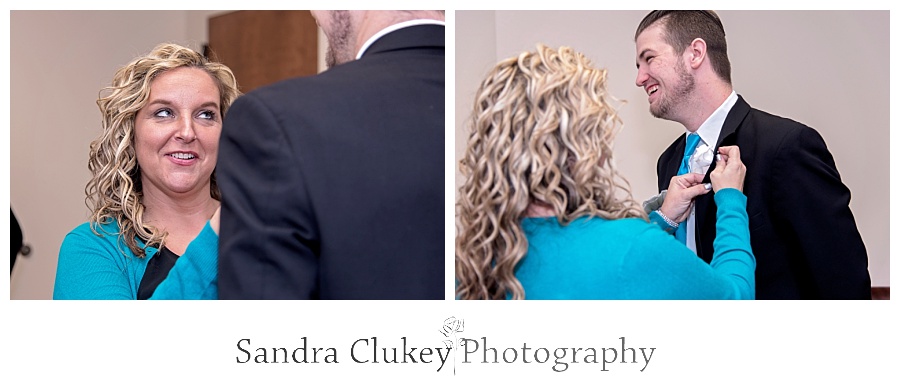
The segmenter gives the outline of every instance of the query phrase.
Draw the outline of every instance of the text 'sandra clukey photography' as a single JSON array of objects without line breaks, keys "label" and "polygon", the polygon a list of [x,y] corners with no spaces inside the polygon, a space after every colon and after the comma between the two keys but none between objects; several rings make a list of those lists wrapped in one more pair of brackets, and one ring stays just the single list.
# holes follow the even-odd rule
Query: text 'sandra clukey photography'
[{"label": "text 'sandra clukey photography'", "polygon": [[235,360],[239,364],[392,364],[423,365],[438,371],[462,372],[466,365],[477,364],[519,364],[544,365],[554,372],[565,372],[574,366],[584,364],[599,365],[599,370],[604,372],[614,370],[636,370],[642,373],[647,369],[655,351],[655,347],[640,347],[629,344],[624,336],[600,343],[590,343],[583,346],[552,347],[529,345],[527,341],[506,345],[492,343],[489,337],[463,335],[465,331],[465,320],[449,316],[438,330],[440,338],[435,338],[433,345],[419,344],[407,337],[387,338],[373,336],[354,339],[345,346],[317,346],[312,338],[302,336],[296,345],[278,347],[254,345],[249,337],[237,340]]}]

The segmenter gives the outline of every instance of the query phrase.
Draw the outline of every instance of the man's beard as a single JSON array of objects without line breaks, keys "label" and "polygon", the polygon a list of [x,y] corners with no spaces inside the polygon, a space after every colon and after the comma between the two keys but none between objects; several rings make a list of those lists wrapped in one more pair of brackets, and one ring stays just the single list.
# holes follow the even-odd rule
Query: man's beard
[{"label": "man's beard", "polygon": [[650,110],[652,115],[657,118],[668,119],[672,119],[671,116],[673,108],[679,101],[683,102],[687,100],[689,96],[695,90],[695,81],[694,76],[687,71],[683,63],[679,61],[676,69],[679,78],[679,82],[672,91],[667,91],[667,95],[660,98],[656,107],[651,105]]},{"label": "man's beard", "polygon": [[352,33],[350,15],[348,11],[331,11],[331,22],[332,26],[331,31],[326,32],[328,47],[326,53],[326,64],[328,68],[351,61],[355,58],[351,41]]}]

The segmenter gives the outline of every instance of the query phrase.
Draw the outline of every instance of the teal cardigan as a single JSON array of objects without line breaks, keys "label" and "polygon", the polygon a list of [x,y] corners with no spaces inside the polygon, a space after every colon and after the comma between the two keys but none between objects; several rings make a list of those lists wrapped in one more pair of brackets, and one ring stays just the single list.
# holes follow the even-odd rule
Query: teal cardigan
[{"label": "teal cardigan", "polygon": [[[66,236],[60,249],[53,298],[58,299],[136,299],[138,289],[149,260],[159,250],[154,247],[147,247],[139,240],[138,244],[143,245],[147,256],[139,258],[120,239],[118,224],[114,221],[99,226],[100,237],[92,231],[88,222],[77,227]],[[165,279],[156,289],[151,299],[217,299],[217,267],[218,237],[208,222],[180,257]]]},{"label": "teal cardigan", "polygon": [[755,295],[755,259],[752,253],[746,208],[746,196],[736,189],[722,189],[714,195],[717,206],[717,232],[712,263],[707,264],[684,245],[654,223],[635,218],[608,220],[597,217],[581,217],[564,226],[554,218],[525,218],[522,223],[529,244],[527,254],[516,269],[516,277],[523,284],[526,299],[753,299]]}]

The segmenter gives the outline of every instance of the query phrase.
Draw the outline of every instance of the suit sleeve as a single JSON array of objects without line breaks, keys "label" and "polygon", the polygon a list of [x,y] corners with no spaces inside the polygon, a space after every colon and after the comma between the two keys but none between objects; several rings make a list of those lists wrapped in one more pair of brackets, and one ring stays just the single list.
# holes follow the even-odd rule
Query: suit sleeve
[{"label": "suit sleeve", "polygon": [[775,223],[784,226],[797,242],[802,254],[791,254],[795,268],[808,272],[820,297],[827,299],[870,299],[870,282],[866,250],[849,206],[850,190],[842,183],[833,159],[820,135],[812,128],[804,127],[787,135],[775,159],[772,200],[778,217]]},{"label": "suit sleeve", "polygon": [[253,95],[244,95],[236,101],[227,114],[220,143],[217,170],[217,178],[222,194],[221,228],[219,254],[219,298],[224,299],[300,299],[313,298],[317,289],[315,285],[318,266],[317,256],[319,239],[313,215],[310,207],[302,173],[302,158],[295,155],[285,128],[265,102]]}]

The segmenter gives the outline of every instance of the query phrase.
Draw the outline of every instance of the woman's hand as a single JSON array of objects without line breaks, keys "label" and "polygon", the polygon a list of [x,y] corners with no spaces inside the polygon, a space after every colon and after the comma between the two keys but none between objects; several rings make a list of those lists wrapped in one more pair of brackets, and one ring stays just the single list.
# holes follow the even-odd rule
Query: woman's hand
[{"label": "woman's hand", "polygon": [[719,154],[717,159],[716,167],[710,175],[713,190],[717,192],[721,189],[726,188],[734,188],[742,192],[746,172],[746,168],[740,158],[740,151],[738,146],[724,146],[719,148]]},{"label": "woman's hand", "polygon": [[210,219],[210,225],[216,234],[217,235],[219,234],[219,230],[220,214],[221,206],[219,206],[216,210],[213,215]]},{"label": "woman's hand", "polygon": [[694,198],[700,195],[708,193],[709,189],[702,183],[703,175],[696,173],[689,173],[682,175],[673,177],[667,190],[663,204],[658,211],[676,223],[680,223],[686,220],[690,213],[690,209]]}]

